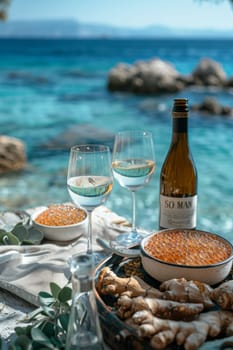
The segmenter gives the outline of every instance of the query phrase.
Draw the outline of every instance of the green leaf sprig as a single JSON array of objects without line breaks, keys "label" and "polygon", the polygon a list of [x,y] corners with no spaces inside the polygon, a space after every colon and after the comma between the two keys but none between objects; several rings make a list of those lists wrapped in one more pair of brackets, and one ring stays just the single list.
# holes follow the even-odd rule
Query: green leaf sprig
[{"label": "green leaf sprig", "polygon": [[40,244],[44,237],[44,235],[42,232],[27,224],[19,222],[14,226],[12,230],[8,231],[4,230],[5,229],[0,229],[0,245],[35,245]]},{"label": "green leaf sprig", "polygon": [[15,327],[16,339],[9,345],[8,350],[61,350],[65,349],[65,345],[71,305],[72,289],[67,285],[61,288],[55,283],[50,283],[50,287],[51,293],[45,292],[40,292],[38,296],[39,297],[40,307],[28,314],[24,322],[28,324],[26,327]]}]

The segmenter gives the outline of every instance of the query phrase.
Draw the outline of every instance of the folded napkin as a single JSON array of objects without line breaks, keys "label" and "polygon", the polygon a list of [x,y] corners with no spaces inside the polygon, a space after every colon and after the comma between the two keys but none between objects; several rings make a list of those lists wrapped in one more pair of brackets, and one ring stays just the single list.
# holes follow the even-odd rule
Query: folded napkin
[{"label": "folded napkin", "polygon": [[[68,258],[77,253],[85,252],[87,247],[87,241],[85,236],[81,236],[77,242],[64,245],[56,244],[56,242],[43,244],[35,246],[0,246],[0,287],[7,290],[34,305],[38,305],[38,293],[41,291],[50,291],[49,285],[52,281],[63,287],[67,282],[67,278],[69,270],[67,263]],[[103,238],[109,240],[114,238],[118,234],[127,228],[128,222],[122,217],[102,206],[94,210],[92,215],[93,225],[93,246],[94,250],[102,250],[102,248],[96,244],[95,239],[97,237]],[[11,255],[9,259],[3,260],[7,255]],[[32,214],[34,210],[28,210],[29,214]]]}]

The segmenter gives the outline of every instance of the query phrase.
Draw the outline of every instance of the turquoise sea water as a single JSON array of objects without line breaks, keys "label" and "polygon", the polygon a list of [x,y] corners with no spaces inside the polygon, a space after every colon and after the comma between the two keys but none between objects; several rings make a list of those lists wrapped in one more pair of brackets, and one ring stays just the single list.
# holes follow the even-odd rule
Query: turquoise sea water
[{"label": "turquoise sea water", "polygon": [[[171,108],[174,97],[188,97],[191,105],[202,101],[205,96],[214,96],[223,104],[233,107],[233,90],[227,90],[192,88],[176,94],[149,96],[137,96],[126,94],[107,92],[106,85],[108,71],[119,62],[132,63],[136,61],[158,57],[173,64],[181,74],[190,74],[202,57],[209,57],[221,63],[228,77],[233,76],[233,40],[166,40],[0,40],[1,49],[0,56],[0,119],[1,133],[17,137],[23,140],[27,147],[28,167],[24,172],[0,178],[0,209],[17,209],[69,200],[66,184],[66,174],[68,155],[67,151],[57,151],[46,149],[43,145],[73,125],[90,124],[113,133],[123,129],[128,129],[137,127],[152,130],[154,138],[157,164],[155,175],[149,184],[137,193],[137,221],[139,226],[149,230],[157,229],[158,221],[158,193],[160,169],[169,146],[171,135]],[[197,113],[191,113],[189,126],[190,132],[190,143],[198,171],[198,192],[199,196],[198,209],[198,227],[205,230],[211,230],[233,240],[233,119],[201,115]],[[116,183],[106,206],[130,219],[131,214],[131,194]]]}]

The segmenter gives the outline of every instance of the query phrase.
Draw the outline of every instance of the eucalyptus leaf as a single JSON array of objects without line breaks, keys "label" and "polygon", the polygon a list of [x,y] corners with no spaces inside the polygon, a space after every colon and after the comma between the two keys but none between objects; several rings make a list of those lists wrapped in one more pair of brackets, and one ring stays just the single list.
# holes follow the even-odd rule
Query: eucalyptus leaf
[{"label": "eucalyptus leaf", "polygon": [[[71,289],[66,286],[62,288],[51,282],[50,287],[53,295],[47,292],[40,292],[38,296],[39,297],[40,307],[36,310],[27,315],[24,321],[26,323],[30,322],[30,324],[25,327],[15,327],[15,338],[8,347],[8,350],[65,350],[66,336],[70,313]],[[66,299],[70,296],[70,300]]]},{"label": "eucalyptus leaf", "polygon": [[51,307],[44,305],[43,307],[42,305],[43,312],[48,316],[53,319],[56,314],[56,311]]},{"label": "eucalyptus leaf", "polygon": [[61,290],[61,287],[56,284],[57,283],[51,282],[50,285],[50,289],[53,296],[53,297],[57,299],[59,294]]},{"label": "eucalyptus leaf", "polygon": [[50,304],[55,302],[56,300],[52,295],[46,292],[40,292],[38,296],[39,296],[39,300],[41,305],[43,306],[44,305],[50,305]]},{"label": "eucalyptus leaf", "polygon": [[55,335],[56,335],[55,327],[54,323],[50,322],[43,322],[43,324],[39,327],[37,328],[43,329],[43,333],[50,338],[54,336]]},{"label": "eucalyptus leaf", "polygon": [[15,332],[18,336],[25,335],[26,335],[26,331],[25,328],[21,327],[17,327],[15,328]]},{"label": "eucalyptus leaf", "polygon": [[37,308],[36,310],[34,310],[28,314],[27,315],[24,321],[29,322],[33,321],[33,319],[37,317],[43,310],[42,307]]},{"label": "eucalyptus leaf", "polygon": [[15,332],[18,336],[23,335],[27,335],[27,329],[24,327],[16,327],[15,330]]},{"label": "eucalyptus leaf", "polygon": [[66,286],[62,288],[60,292],[58,297],[59,301],[63,303],[66,302],[71,299],[72,293],[72,289]]},{"label": "eucalyptus leaf", "polygon": [[28,241],[31,242],[36,245],[39,244],[40,244],[44,237],[44,234],[40,231],[33,227],[32,227],[28,229]]},{"label": "eucalyptus leaf", "polygon": [[29,234],[28,235],[28,231],[22,223],[18,223],[12,230],[11,233],[16,236],[19,240],[21,242],[28,238]]},{"label": "eucalyptus leaf", "polygon": [[36,328],[32,328],[31,335],[33,340],[39,343],[39,344],[46,345],[47,348],[50,349],[55,349],[54,345],[52,344],[50,339],[40,330],[42,329]]},{"label": "eucalyptus leaf", "polygon": [[20,241],[16,236],[9,232],[7,232],[3,230],[1,230],[0,235],[0,244],[5,245],[20,245]]},{"label": "eucalyptus leaf", "polygon": [[69,318],[69,314],[62,314],[60,315],[59,316],[59,321],[62,328],[63,328],[66,332],[68,328]]},{"label": "eucalyptus leaf", "polygon": [[0,229],[0,244],[5,245],[37,245],[41,243],[44,237],[43,233],[37,229],[29,226],[29,220],[22,222],[20,222],[15,225],[9,232],[3,229]]}]

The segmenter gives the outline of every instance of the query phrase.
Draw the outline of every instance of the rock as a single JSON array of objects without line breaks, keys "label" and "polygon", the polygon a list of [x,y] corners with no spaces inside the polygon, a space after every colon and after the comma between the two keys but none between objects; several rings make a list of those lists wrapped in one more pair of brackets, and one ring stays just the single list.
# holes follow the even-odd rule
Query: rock
[{"label": "rock", "polygon": [[199,111],[205,113],[205,114],[209,114],[223,116],[233,116],[233,108],[227,106],[223,106],[215,99],[210,97],[206,97],[203,102],[199,104],[191,106],[191,109],[195,111]]},{"label": "rock", "polygon": [[195,69],[191,74],[186,76],[179,74],[171,64],[158,58],[155,58],[149,61],[140,61],[130,65],[121,63],[116,66],[109,72],[107,85],[109,90],[114,91],[123,91],[144,94],[151,94],[172,93],[180,91],[189,86],[196,85],[206,86],[233,87],[233,78],[228,80],[222,66],[217,62],[209,58],[205,58],[200,61]]},{"label": "rock", "polygon": [[108,89],[112,91],[126,91],[143,94],[166,93],[181,91],[184,87],[184,83],[179,79],[179,74],[171,64],[156,58],[149,61],[143,62],[137,62],[132,65],[120,64],[111,70],[108,77]]},{"label": "rock", "polygon": [[195,70],[193,71],[192,76],[195,84],[198,85],[217,86],[221,86],[225,85],[226,81],[226,75],[221,65],[217,62],[213,60],[208,58],[203,58],[199,63]]},{"label": "rock", "polygon": [[80,125],[75,125],[69,128],[45,144],[42,145],[43,148],[53,150],[68,150],[72,146],[78,144],[104,144],[108,145],[112,147],[114,139],[114,134],[108,131],[93,126],[88,124],[84,124]]},{"label": "rock", "polygon": [[226,87],[231,88],[233,88],[233,76],[229,78],[226,83]]},{"label": "rock", "polygon": [[195,85],[195,81],[192,75],[181,75],[176,79],[179,81],[183,84],[184,87],[188,87],[194,85]]},{"label": "rock", "polygon": [[134,73],[134,69],[130,66],[122,63],[120,63],[109,72],[108,83],[108,89],[113,91],[120,90],[130,90],[130,87]]},{"label": "rock", "polygon": [[0,136],[0,174],[21,170],[25,167],[27,162],[24,143],[20,140],[16,138],[5,136]]}]

